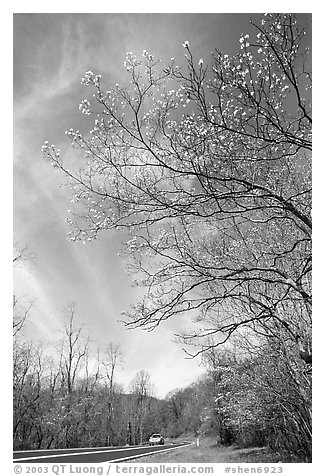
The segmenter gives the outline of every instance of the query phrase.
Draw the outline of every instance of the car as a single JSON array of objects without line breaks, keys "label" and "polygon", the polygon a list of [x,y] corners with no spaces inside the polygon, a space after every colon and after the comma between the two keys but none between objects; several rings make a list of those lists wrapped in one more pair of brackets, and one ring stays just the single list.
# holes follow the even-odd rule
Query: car
[{"label": "car", "polygon": [[149,439],[149,445],[164,445],[164,439],[162,435],[158,434],[153,434]]}]

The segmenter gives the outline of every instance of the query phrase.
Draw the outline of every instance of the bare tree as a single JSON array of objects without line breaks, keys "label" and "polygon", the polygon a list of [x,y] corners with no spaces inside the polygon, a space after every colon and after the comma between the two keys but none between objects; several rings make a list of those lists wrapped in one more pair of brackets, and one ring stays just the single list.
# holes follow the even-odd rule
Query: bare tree
[{"label": "bare tree", "polygon": [[119,345],[117,344],[109,343],[105,350],[105,351],[102,363],[104,370],[105,378],[107,382],[107,420],[106,418],[107,425],[106,440],[105,445],[111,445],[112,443],[114,432],[113,418],[114,416],[114,407],[116,396],[116,384],[115,380],[116,376],[116,368],[122,364],[122,353]]},{"label": "bare tree", "polygon": [[76,378],[81,369],[83,362],[83,360],[87,352],[87,344],[81,342],[82,327],[75,327],[75,304],[70,304],[67,310],[68,313],[64,330],[65,335],[62,342],[61,367],[62,380],[65,385],[67,393],[71,394],[75,387]]},{"label": "bare tree", "polygon": [[[16,294],[13,294],[13,337],[16,337],[23,327],[30,314],[30,311],[32,307],[32,303],[22,305],[19,301]],[[33,260],[34,256],[28,249],[28,244],[23,247],[16,245],[14,251],[13,264],[16,266],[26,261]]]},{"label": "bare tree", "polygon": [[30,303],[26,306],[25,305],[22,307],[20,302],[19,302],[17,297],[14,293],[13,298],[13,337],[16,337],[23,327],[30,314],[30,311],[33,305],[34,304]]},{"label": "bare tree", "polygon": [[133,426],[134,432],[134,440],[135,444],[143,443],[144,439],[144,430],[145,420],[149,411],[150,399],[153,396],[154,390],[153,384],[151,382],[151,378],[149,373],[144,370],[140,370],[130,384],[130,392],[135,398],[134,422]]},{"label": "bare tree", "polygon": [[67,309],[66,323],[64,329],[64,336],[61,342],[60,357],[61,388],[63,400],[64,414],[63,423],[65,438],[65,446],[68,448],[74,445],[74,441],[76,433],[76,425],[79,419],[73,417],[78,410],[77,405],[77,394],[76,390],[77,378],[81,376],[81,371],[85,369],[85,358],[87,354],[88,344],[88,338],[85,342],[82,332],[82,327],[77,327],[75,321],[76,316],[75,311],[75,304],[70,304]]}]

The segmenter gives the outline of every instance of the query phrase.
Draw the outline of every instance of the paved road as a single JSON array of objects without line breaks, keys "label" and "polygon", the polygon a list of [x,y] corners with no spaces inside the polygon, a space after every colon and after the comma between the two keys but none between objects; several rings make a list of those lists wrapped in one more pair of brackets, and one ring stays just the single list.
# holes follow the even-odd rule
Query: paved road
[{"label": "paved road", "polygon": [[186,445],[186,443],[178,444],[159,446],[115,447],[93,448],[81,448],[71,449],[49,450],[21,451],[13,453],[14,462],[27,463],[98,463],[110,461],[113,462],[124,461],[159,451],[168,451]]}]

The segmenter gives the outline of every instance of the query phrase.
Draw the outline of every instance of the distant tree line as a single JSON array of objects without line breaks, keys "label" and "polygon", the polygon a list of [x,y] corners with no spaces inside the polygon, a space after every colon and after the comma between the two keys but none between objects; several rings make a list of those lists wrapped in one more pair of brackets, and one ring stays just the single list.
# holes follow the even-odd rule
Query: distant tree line
[{"label": "distant tree line", "polygon": [[187,388],[172,391],[163,399],[156,398],[150,375],[144,370],[138,371],[126,390],[116,380],[116,371],[123,361],[119,345],[110,344],[96,355],[91,355],[89,341],[75,322],[75,310],[72,305],[65,323],[63,337],[50,357],[43,346],[24,340],[21,333],[15,333],[13,366],[14,402],[13,441],[15,450],[54,448],[94,447],[113,445],[135,445],[147,442],[152,433],[159,432],[168,438],[207,436],[213,436],[219,445],[267,446],[289,461],[311,461],[311,401],[310,366],[301,360],[294,347],[289,351],[285,344],[280,348],[265,340],[264,344],[260,341],[253,351],[250,344],[248,351],[244,340],[237,340],[236,346],[220,349],[212,346],[202,354],[202,362],[206,369],[206,374]]},{"label": "distant tree line", "polygon": [[69,316],[65,324],[63,338],[50,354],[46,352],[44,346],[25,341],[20,334],[15,333],[14,342],[13,373],[13,392],[14,400],[13,429],[14,449],[66,448],[132,444],[139,444],[148,439],[152,432],[159,431],[164,424],[162,418],[164,402],[154,397],[150,376],[144,369],[138,372],[126,391],[116,382],[116,369],[121,363],[122,356],[118,345],[110,344],[102,351],[98,349],[97,356],[91,355],[89,341],[83,334],[83,329],[75,325],[75,309],[71,307]]}]

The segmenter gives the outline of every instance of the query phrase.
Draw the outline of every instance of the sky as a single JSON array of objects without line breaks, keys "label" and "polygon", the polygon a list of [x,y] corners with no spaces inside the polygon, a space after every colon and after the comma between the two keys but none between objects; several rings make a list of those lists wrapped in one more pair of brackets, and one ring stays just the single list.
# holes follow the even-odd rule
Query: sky
[{"label": "sky", "polygon": [[175,342],[174,334],[190,326],[187,317],[168,320],[151,333],[141,330],[127,330],[121,321],[121,313],[136,300],[139,291],[131,285],[131,278],[126,274],[119,253],[123,237],[115,233],[102,235],[100,239],[85,245],[68,241],[65,219],[70,205],[68,191],[59,186],[65,180],[42,158],[41,147],[45,140],[61,149],[63,155],[71,153],[69,142],[65,135],[66,130],[73,128],[85,133],[91,126],[77,108],[88,92],[79,82],[88,69],[100,74],[107,85],[124,82],[125,76],[123,64],[127,51],[140,55],[145,48],[166,63],[173,56],[177,62],[182,62],[184,57],[183,41],[188,39],[195,56],[206,59],[215,48],[231,54],[237,48],[240,35],[250,30],[249,19],[257,16],[247,13],[233,14],[215,13],[125,14],[111,13],[15,13],[13,27],[14,159],[13,232],[15,244],[19,247],[27,245],[33,259],[22,263],[14,268],[14,290],[21,302],[33,302],[30,319],[24,330],[25,338],[48,343],[57,338],[69,303],[75,302],[77,323],[91,334],[92,341],[103,346],[111,342],[121,346],[124,362],[117,375],[117,380],[127,386],[140,369],[149,371],[158,396],[163,397],[171,390],[184,387],[197,379],[204,371],[198,360],[188,360],[179,343]]}]

